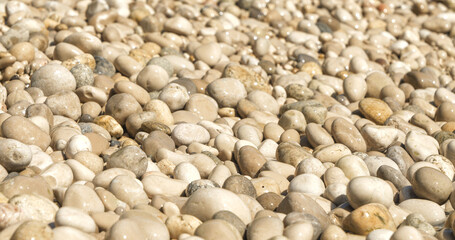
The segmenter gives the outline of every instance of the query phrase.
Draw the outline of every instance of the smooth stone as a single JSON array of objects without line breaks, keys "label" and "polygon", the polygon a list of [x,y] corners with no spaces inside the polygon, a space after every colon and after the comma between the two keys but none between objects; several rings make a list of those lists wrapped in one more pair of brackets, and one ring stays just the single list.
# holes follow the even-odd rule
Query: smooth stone
[{"label": "smooth stone", "polygon": [[91,188],[85,185],[73,184],[66,190],[62,204],[63,208],[65,206],[78,208],[88,212],[104,212],[104,206],[102,202],[97,195],[95,191]]},{"label": "smooth stone", "polygon": [[142,64],[138,62],[133,58],[129,56],[125,55],[121,55],[116,58],[115,59],[113,64],[118,71],[127,77],[130,77],[140,72],[142,68]]},{"label": "smooth stone", "polygon": [[177,196],[181,196],[187,188],[188,182],[182,180],[174,179],[158,175],[147,175],[142,179],[142,183],[145,191],[149,197],[154,195]]},{"label": "smooth stone", "polygon": [[455,113],[454,115],[455,109],[455,104],[454,104],[450,102],[444,102],[439,105],[436,111],[434,118],[435,121],[443,121],[448,122],[455,121]]},{"label": "smooth stone", "polygon": [[137,84],[142,87],[146,90],[150,92],[153,91],[158,91],[165,87],[168,84],[169,80],[169,76],[165,69],[164,69],[158,65],[148,65],[142,69],[138,74],[137,79]]},{"label": "smooth stone", "polygon": [[257,196],[256,191],[256,190],[250,180],[243,176],[239,175],[235,175],[228,177],[225,181],[222,187],[223,188],[237,194],[244,194],[255,198]]},{"label": "smooth stone", "polygon": [[309,88],[305,87],[304,85],[298,84],[293,83],[286,86],[285,91],[286,89],[287,96],[295,99],[298,101],[304,101],[309,99],[314,96],[314,95],[313,91]]},{"label": "smooth stone", "polygon": [[123,168],[132,171],[137,177],[141,177],[145,172],[147,168],[147,156],[144,151],[142,151],[139,147],[135,146],[129,146],[122,148],[111,155],[107,161],[106,167],[107,169],[112,168]]},{"label": "smooth stone", "polygon": [[213,217],[213,219],[220,219],[228,222],[234,226],[237,229],[241,236],[244,236],[244,234],[246,230],[246,226],[243,222],[238,216],[231,212],[229,211],[224,210],[217,212]]},{"label": "smooth stone", "polygon": [[176,16],[174,17],[166,20],[164,24],[164,30],[167,31],[182,35],[188,35],[192,34],[193,30],[193,27],[190,21],[189,21],[185,18],[181,16]]},{"label": "smooth stone", "polygon": [[80,134],[78,134],[73,136],[68,140],[64,152],[66,157],[72,159],[79,152],[83,151],[87,151],[91,152],[92,148],[90,140],[85,136]]},{"label": "smooth stone", "polygon": [[283,199],[276,210],[278,213],[288,214],[292,212],[300,212],[310,214],[318,219],[323,229],[325,229],[329,224],[329,218],[325,211],[317,202],[307,195],[303,193],[297,192],[291,192]]},{"label": "smooth stone", "polygon": [[352,179],[347,186],[346,194],[350,205],[354,208],[358,208],[364,205],[372,203],[379,203],[387,207],[391,206],[393,203],[393,190],[386,182],[381,179],[376,177],[366,176],[360,176]]},{"label": "smooth stone", "polygon": [[263,218],[258,218],[253,221],[249,226],[247,230],[247,239],[249,240],[270,239],[270,238],[278,235],[282,235],[284,230],[284,225],[282,221],[278,218],[276,217],[261,217]]},{"label": "smooth stone", "polygon": [[307,173],[316,175],[316,176],[320,177],[325,173],[326,169],[326,168],[322,163],[321,161],[315,158],[310,157],[303,160],[297,165],[295,172],[295,176],[299,176],[298,175]]},{"label": "smooth stone", "polygon": [[126,169],[122,168],[110,168],[112,169],[107,169],[97,174],[93,180],[93,184],[97,187],[101,187],[105,189],[109,187],[110,182],[116,177],[121,175],[132,176],[130,177],[135,177],[134,173]]},{"label": "smooth stone", "polygon": [[392,111],[388,105],[383,101],[379,99],[371,98],[364,98],[366,99],[362,99],[359,103],[359,109],[364,116],[368,119],[371,120],[377,124],[379,124],[383,125],[387,119],[388,118],[392,115]]},{"label": "smooth stone", "polygon": [[432,137],[425,134],[414,131],[410,131],[406,136],[405,145],[406,150],[415,161],[424,161],[428,156],[440,153],[439,152],[439,144],[436,139]]},{"label": "smooth stone", "polygon": [[360,157],[353,155],[348,155],[339,159],[335,164],[335,166],[341,169],[344,173],[347,178],[352,179],[356,177],[364,176],[368,176],[370,175],[368,167],[365,163]]},{"label": "smooth stone", "polygon": [[386,229],[377,229],[371,232],[366,236],[366,240],[390,240],[390,238],[394,233],[393,231]]},{"label": "smooth stone", "polygon": [[386,156],[393,160],[399,167],[400,170],[403,175],[405,175],[408,169],[414,162],[410,155],[407,153],[405,149],[399,146],[391,146],[387,149],[386,154]]},{"label": "smooth stone", "polygon": [[57,212],[55,218],[55,222],[56,226],[67,226],[75,228],[85,232],[90,233],[95,232],[97,227],[94,220],[84,211],[80,209],[72,207],[61,207]]},{"label": "smooth stone", "polygon": [[31,62],[35,57],[35,48],[31,43],[27,42],[21,42],[12,46],[9,50],[10,54],[14,56],[15,57],[17,61],[24,61]]},{"label": "smooth stone", "polygon": [[201,120],[213,121],[217,118],[218,106],[217,102],[212,98],[206,95],[197,93],[192,95],[191,95],[185,106],[185,110],[192,112],[197,114]]},{"label": "smooth stone", "polygon": [[400,203],[398,206],[403,209],[412,213],[418,213],[424,216],[427,222],[434,226],[443,224],[446,218],[444,211],[437,203],[428,200],[420,199],[409,199]]},{"label": "smooth stone", "polygon": [[403,226],[399,228],[398,228],[396,232],[391,236],[390,240],[404,240],[408,239],[423,240],[424,238],[418,229],[415,228],[410,226]]},{"label": "smooth stone", "polygon": [[414,176],[411,181],[413,190],[416,195],[422,198],[430,200],[439,204],[445,203],[448,199],[453,189],[451,180],[445,175],[439,171],[431,168],[423,167],[415,172]]},{"label": "smooth stone", "polygon": [[198,142],[203,144],[207,143],[210,139],[210,135],[208,131],[204,128],[201,126],[195,124],[187,123],[181,123],[176,126],[173,130],[171,134],[172,139],[173,139],[177,146],[184,145],[188,145],[192,143],[193,142]]},{"label": "smooth stone", "polygon": [[210,66],[214,66],[220,59],[222,54],[221,49],[218,44],[219,43],[211,43],[207,44],[204,44],[199,47],[194,51],[194,54],[195,58],[204,62]]},{"label": "smooth stone", "polygon": [[385,165],[379,168],[377,172],[377,177],[378,177],[384,180],[392,182],[397,189],[400,190],[404,187],[406,186],[410,186],[411,184],[402,173],[398,170],[392,167]]},{"label": "smooth stone", "polygon": [[348,239],[347,235],[343,230],[343,229],[336,225],[331,225],[327,227],[321,235],[320,238],[322,240],[346,240]]},{"label": "smooth stone", "polygon": [[268,111],[276,115],[279,113],[279,107],[280,107],[276,100],[269,94],[263,91],[255,90],[248,93],[247,99],[256,104],[256,105],[259,109],[260,110],[264,111]]},{"label": "smooth stone", "polygon": [[102,48],[102,44],[100,39],[99,39],[95,36],[87,32],[75,32],[70,35],[64,39],[64,42],[71,44],[77,47],[86,53],[89,53],[93,55],[99,55],[101,52]]},{"label": "smooth stone", "polygon": [[[202,238],[202,239],[211,240],[219,240],[217,239],[224,240],[232,239],[235,240],[240,240],[243,238],[242,237],[235,227],[227,221],[219,219],[212,219],[205,222],[198,227],[195,232],[195,235]],[[213,229],[217,229],[216,233],[215,231],[214,233]]]},{"label": "smooth stone", "polygon": [[392,160],[386,157],[380,156],[376,156],[372,155],[374,156],[367,156],[364,160],[370,172],[370,175],[373,176],[377,176],[378,169],[382,166],[385,165],[395,168],[397,170],[399,170],[399,168],[397,164]]},{"label": "smooth stone", "polygon": [[122,125],[124,124],[128,116],[134,113],[142,112],[142,107],[132,95],[125,93],[118,94],[113,95],[115,96],[110,97],[106,104],[105,109],[106,114],[111,116],[115,118],[116,121]]},{"label": "smooth stone", "polygon": [[342,144],[338,143],[334,143],[336,144],[328,145],[324,146],[313,152],[313,156],[318,159],[323,163],[328,162],[335,163],[340,159],[345,156],[350,155],[352,154],[351,150],[346,146]]},{"label": "smooth stone", "polygon": [[9,172],[16,171],[20,171],[24,169],[29,165],[32,160],[32,152],[30,148],[26,145],[16,140],[12,139],[0,139],[0,164]]},{"label": "smooth stone", "polygon": [[388,85],[394,84],[391,78],[383,72],[379,71],[375,71],[371,73],[365,78],[365,80],[367,84],[367,97],[378,98],[380,97],[380,92],[382,88]]},{"label": "smooth stone", "polygon": [[283,235],[290,239],[296,240],[299,239],[305,240],[309,240],[313,239],[314,230],[313,229],[312,225],[309,223],[305,223],[301,222],[303,223],[296,223],[286,227],[283,232]]},{"label": "smooth stone", "polygon": [[183,180],[189,183],[193,182],[193,181],[201,179],[200,175],[197,168],[193,165],[190,163],[186,162],[182,162],[182,163],[177,164],[175,168],[174,167],[173,175],[175,179],[178,179]]},{"label": "smooth stone", "polygon": [[390,213],[384,205],[376,203],[371,203],[362,206],[356,209],[349,214],[343,221],[343,228],[353,233],[361,235],[367,235],[372,231],[378,229],[387,229],[392,231],[396,231],[396,227],[393,221],[393,219]]},{"label": "smooth stone", "polygon": [[52,200],[54,197],[51,187],[45,180],[45,178],[38,176],[31,177],[23,176],[19,175],[8,179],[3,180],[0,184],[0,191],[5,197],[9,199],[16,195],[25,194],[33,194],[42,196],[50,200]]},{"label": "smooth stone", "polygon": [[167,56],[163,56],[162,58],[167,60],[172,66],[174,72],[177,73],[182,70],[185,69],[189,70],[190,71],[194,71],[195,69],[194,65],[192,62],[181,56],[175,55],[165,55]]},{"label": "smooth stone", "polygon": [[205,189],[201,189],[192,194],[191,196],[183,206],[181,210],[182,214],[189,214],[194,216],[200,219],[201,221],[205,221],[212,218],[215,213],[222,210],[227,210],[232,212],[238,216],[245,224],[251,223],[251,216],[247,207],[239,197],[233,193],[227,190],[218,188],[207,188]]},{"label": "smooth stone", "polygon": [[2,130],[2,136],[7,138],[11,138],[21,142],[25,144],[31,145],[35,145],[40,147],[44,152],[50,144],[51,140],[50,136],[47,134],[36,125],[32,122],[26,118],[19,116],[11,116],[3,122],[1,126]]},{"label": "smooth stone", "polygon": [[60,115],[71,118],[71,119],[76,120],[81,117],[81,106],[78,96],[72,91],[67,91],[65,90],[51,95],[47,97],[46,101],[44,102],[51,110],[54,115]]},{"label": "smooth stone", "polygon": [[314,147],[316,147],[320,145],[329,145],[334,144],[334,139],[333,141],[332,137],[322,126],[315,123],[308,123],[305,129],[305,133],[310,144]]},{"label": "smooth stone", "polygon": [[209,95],[216,100],[220,107],[236,107],[238,102],[242,99],[247,97],[247,92],[245,88],[242,83],[238,80],[233,78],[221,78],[212,82],[207,86],[206,90]]},{"label": "smooth stone", "polygon": [[439,83],[438,79],[432,76],[431,74],[423,72],[413,71],[407,72],[403,79],[405,83],[409,83],[410,84],[416,89],[435,88],[439,87]]},{"label": "smooth stone", "polygon": [[133,96],[139,103],[139,104],[144,105],[148,102],[150,101],[150,96],[147,91],[138,85],[132,82],[126,81],[118,81],[120,82],[116,82],[114,86],[114,90],[118,93],[127,93]]},{"label": "smooth stone", "polygon": [[280,143],[277,149],[276,154],[276,158],[279,162],[283,162],[284,163],[289,164],[295,167],[296,166],[303,160],[308,157],[312,157],[312,155],[308,152],[299,146],[293,143],[289,142],[282,142],[284,143]]},{"label": "smooth stone", "polygon": [[110,182],[108,190],[118,199],[126,203],[131,207],[141,204],[149,204],[149,201],[148,197],[139,181],[132,177],[124,175],[121,175],[116,177]]},{"label": "smooth stone", "polygon": [[62,66],[57,64],[47,64],[34,72],[31,77],[31,86],[41,89],[46,96],[52,95],[61,91],[67,90],[72,91],[76,89],[76,81],[74,77],[69,70]]},{"label": "smooth stone", "polygon": [[[167,229],[165,224],[155,215],[147,211],[138,209],[137,209],[124,212],[121,216],[119,221],[113,225],[106,235],[107,235],[107,239],[125,239],[125,235],[127,239],[135,239],[135,237],[140,237],[140,235],[135,235],[142,233],[144,237],[139,239],[152,239],[163,240],[170,239],[169,232]],[[138,228],[129,227],[122,224],[126,221],[131,221],[132,225],[136,225]],[[130,237],[127,236],[131,233]]]},{"label": "smooth stone", "polygon": [[283,113],[280,118],[278,122],[278,125],[282,127],[282,128],[286,130],[290,129],[294,129],[300,132],[304,131],[306,127],[306,121],[305,117],[303,113],[299,111],[291,109]]},{"label": "smooth stone", "polygon": [[367,93],[367,84],[365,80],[361,77],[357,75],[349,75],[343,82],[343,89],[346,96],[351,102],[354,102],[359,101],[363,99]]},{"label": "smooth stone", "polygon": [[238,163],[239,164],[240,172],[245,175],[247,175],[251,177],[255,177],[258,173],[259,171],[266,162],[267,161],[265,157],[255,148],[251,146],[245,146],[241,148],[240,147]]},{"label": "smooth stone", "polygon": [[367,148],[366,142],[362,136],[359,131],[353,124],[346,120],[342,118],[338,118],[333,121],[332,125],[331,130],[332,135],[336,142],[341,143],[348,147],[352,152],[366,152]]},{"label": "smooth stone", "polygon": [[294,177],[291,181],[289,185],[288,192],[300,192],[304,193],[313,194],[319,196],[323,194],[325,190],[324,182],[317,176],[313,174],[307,173],[306,173]]},{"label": "smooth stone", "polygon": [[210,180],[206,179],[198,179],[189,183],[186,189],[185,190],[185,195],[188,197],[192,195],[192,194],[200,189],[209,188],[219,188],[220,186],[216,183]]},{"label": "smooth stone", "polygon": [[178,110],[183,109],[185,105],[188,101],[190,97],[186,88],[183,86],[179,84],[175,83],[171,83],[167,85],[161,90],[161,92],[158,98],[162,101],[166,103],[169,107],[171,111],[175,111]]},{"label": "smooth stone", "polygon": [[164,148],[171,151],[175,149],[175,144],[171,137],[169,136],[165,133],[161,131],[157,130],[151,132],[148,137],[144,140],[142,144],[142,148],[147,155],[153,157],[155,157],[156,154],[159,148]]},{"label": "smooth stone", "polygon": [[31,220],[32,221],[27,221],[21,224],[20,225],[15,231],[13,235],[11,236],[11,240],[17,240],[38,239],[53,239],[54,236],[52,230],[49,226],[42,222],[41,221]]},{"label": "smooth stone", "polygon": [[96,64],[94,70],[93,68],[93,73],[100,75],[105,75],[111,77],[115,74],[116,69],[115,69],[114,65],[105,58],[100,56],[94,56],[95,62]]}]

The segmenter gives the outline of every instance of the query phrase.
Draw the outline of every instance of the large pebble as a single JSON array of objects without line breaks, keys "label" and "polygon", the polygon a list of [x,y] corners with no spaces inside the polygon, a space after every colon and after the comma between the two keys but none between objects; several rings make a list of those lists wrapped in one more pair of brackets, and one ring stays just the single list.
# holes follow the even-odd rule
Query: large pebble
[{"label": "large pebble", "polygon": [[347,186],[347,197],[350,205],[354,208],[358,208],[366,204],[373,203],[379,203],[387,207],[391,206],[393,203],[393,190],[386,182],[379,178],[368,176],[360,176],[352,179]]},{"label": "large pebble", "polygon": [[181,123],[176,126],[173,131],[171,135],[175,142],[177,146],[182,145],[188,145],[192,143],[193,142],[197,142],[205,144],[206,143],[210,140],[210,135],[208,131],[204,128],[201,126],[195,124],[187,123]]},{"label": "large pebble", "polygon": [[80,230],[88,233],[96,231],[96,225],[94,221],[84,210],[72,207],[61,207],[57,212],[55,218],[55,222],[57,226],[69,226]]},{"label": "large pebble", "polygon": [[245,88],[242,83],[238,80],[233,78],[222,78],[214,81],[209,84],[206,89],[207,93],[216,100],[220,107],[236,107],[238,102],[243,98],[247,97],[247,92]]},{"label": "large pebble", "polygon": [[51,140],[50,136],[31,121],[25,117],[17,116],[11,116],[3,122],[1,126],[2,130],[2,136],[7,138],[11,138],[19,141],[25,144],[34,145],[38,146],[44,151],[50,146]]},{"label": "large pebble", "polygon": [[29,165],[32,160],[32,152],[30,148],[26,145],[16,140],[12,139],[0,139],[0,163],[8,172],[15,171],[20,171]]},{"label": "large pebble", "polygon": [[349,214],[343,221],[343,227],[344,229],[359,235],[366,235],[372,231],[376,229],[386,229],[394,231],[396,227],[394,222],[392,216],[388,210],[384,205],[376,203],[369,203],[371,204],[364,205],[356,209]]},{"label": "large pebble", "polygon": [[368,119],[378,124],[384,124],[387,119],[392,115],[392,111],[388,105],[383,101],[379,99],[371,98],[365,98],[359,102],[359,109],[364,116]]},{"label": "large pebble", "polygon": [[142,151],[139,147],[135,146],[127,146],[120,149],[111,155],[108,160],[106,166],[108,168],[123,168],[132,171],[137,177],[141,177],[145,172],[147,168],[147,157],[144,151]]},{"label": "large pebble", "polygon": [[67,90],[72,91],[76,89],[76,81],[74,77],[69,70],[62,66],[57,64],[48,64],[35,71],[31,77],[31,86],[41,89],[46,96],[52,95],[61,91]]},{"label": "large pebble", "polygon": [[451,180],[445,175],[439,171],[432,168],[427,167],[423,167],[418,170],[414,174],[411,182],[413,190],[417,196],[430,200],[439,204],[445,203],[448,199],[453,189]]},{"label": "large pebble", "polygon": [[192,215],[198,218],[203,221],[211,219],[216,212],[223,210],[227,210],[232,212],[238,216],[245,224],[251,223],[251,217],[249,209],[239,197],[233,193],[227,190],[218,188],[207,188],[205,189],[201,189],[192,194],[191,196],[183,206],[181,210],[182,213]]},{"label": "large pebble", "polygon": [[405,146],[407,151],[410,155],[415,161],[424,161],[428,156],[440,153],[439,152],[439,145],[436,139],[432,137],[425,134],[415,131],[411,131],[406,135]]}]

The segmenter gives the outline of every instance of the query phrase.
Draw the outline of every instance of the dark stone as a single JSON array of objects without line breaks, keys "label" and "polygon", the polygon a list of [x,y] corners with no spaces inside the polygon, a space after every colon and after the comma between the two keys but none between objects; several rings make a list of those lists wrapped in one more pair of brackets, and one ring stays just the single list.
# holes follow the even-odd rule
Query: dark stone
[{"label": "dark stone", "polygon": [[256,198],[257,195],[256,190],[253,185],[251,181],[245,177],[241,175],[235,175],[227,178],[224,183],[223,186],[224,189],[228,190],[237,194],[243,194]]},{"label": "dark stone", "polygon": [[94,70],[93,73],[101,75],[105,75],[111,77],[115,74],[116,70],[113,64],[103,57],[99,56],[98,56],[93,57],[95,58],[96,65]]}]

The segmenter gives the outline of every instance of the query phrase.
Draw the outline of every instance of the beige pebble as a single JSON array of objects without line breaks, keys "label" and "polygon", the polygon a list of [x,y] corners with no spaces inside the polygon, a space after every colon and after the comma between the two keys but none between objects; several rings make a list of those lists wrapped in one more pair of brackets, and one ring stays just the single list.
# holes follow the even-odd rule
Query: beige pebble
[{"label": "beige pebble", "polygon": [[55,222],[57,226],[69,226],[80,230],[89,233],[96,231],[96,225],[93,219],[86,213],[81,209],[70,207],[61,207],[57,212],[55,218]]}]

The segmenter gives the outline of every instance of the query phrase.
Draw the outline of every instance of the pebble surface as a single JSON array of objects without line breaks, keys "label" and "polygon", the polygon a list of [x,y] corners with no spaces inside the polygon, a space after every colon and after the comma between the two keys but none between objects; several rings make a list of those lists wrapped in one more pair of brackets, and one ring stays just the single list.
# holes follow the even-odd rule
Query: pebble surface
[{"label": "pebble surface", "polygon": [[371,240],[454,239],[455,115],[455,24],[455,1],[392,0],[378,1],[330,0],[326,1],[202,0],[175,1],[97,0],[15,1],[0,1],[0,200],[0,239],[86,239],[95,240],[140,239],[175,240],[246,239]]}]

